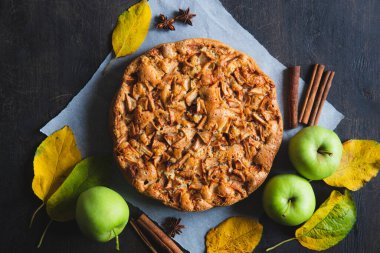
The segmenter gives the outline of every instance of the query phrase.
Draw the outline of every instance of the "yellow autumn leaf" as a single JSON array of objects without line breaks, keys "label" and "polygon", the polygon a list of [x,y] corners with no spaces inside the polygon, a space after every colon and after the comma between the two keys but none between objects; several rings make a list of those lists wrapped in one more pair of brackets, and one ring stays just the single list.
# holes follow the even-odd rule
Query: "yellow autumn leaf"
[{"label": "yellow autumn leaf", "polygon": [[77,162],[78,163],[81,159],[81,155],[76,145],[75,137],[70,127],[66,126],[61,129],[48,136],[39,146],[36,151],[33,162],[34,170],[34,176],[32,184],[32,188],[36,196],[44,202],[49,198],[62,183],[69,174]]},{"label": "yellow autumn leaf", "polygon": [[369,181],[376,176],[380,168],[380,143],[373,140],[349,140],[343,144],[343,152],[340,166],[339,167],[334,174],[324,179],[325,182],[329,185],[337,187],[344,187],[350,190],[355,191],[361,188]]},{"label": "yellow autumn leaf", "polygon": [[145,39],[149,29],[151,18],[151,10],[147,0],[143,0],[138,3],[132,6],[118,17],[118,21],[112,35],[112,44],[113,48],[116,58],[128,55],[132,53],[138,49]]},{"label": "yellow autumn leaf", "polygon": [[259,243],[261,239],[263,231],[263,226],[255,219],[250,218],[246,217],[232,217],[227,219],[221,223],[216,227],[211,229],[206,236],[206,243],[207,253],[251,253]]}]

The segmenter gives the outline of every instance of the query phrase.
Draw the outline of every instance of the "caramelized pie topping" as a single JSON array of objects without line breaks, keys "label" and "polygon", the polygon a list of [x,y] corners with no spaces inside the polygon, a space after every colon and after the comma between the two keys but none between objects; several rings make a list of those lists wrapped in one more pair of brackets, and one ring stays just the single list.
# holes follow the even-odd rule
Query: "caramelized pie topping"
[{"label": "caramelized pie topping", "polygon": [[184,41],[159,45],[136,59],[125,70],[121,87],[115,99],[111,114],[115,156],[119,165],[129,181],[138,191],[161,201],[166,205],[186,211],[196,211],[205,210],[213,207],[230,205],[246,197],[262,184],[269,172],[274,158],[282,139],[282,121],[276,98],[275,86],[272,80],[262,72],[252,58],[218,41],[207,39],[190,39]]}]

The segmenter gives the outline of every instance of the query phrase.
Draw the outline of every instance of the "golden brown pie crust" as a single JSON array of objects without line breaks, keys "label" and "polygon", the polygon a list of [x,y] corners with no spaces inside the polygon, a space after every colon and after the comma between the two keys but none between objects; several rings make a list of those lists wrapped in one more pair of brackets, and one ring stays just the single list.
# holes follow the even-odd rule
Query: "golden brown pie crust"
[{"label": "golden brown pie crust", "polygon": [[111,111],[111,125],[114,144],[114,154],[121,169],[130,183],[140,192],[160,201],[166,205],[185,211],[201,211],[217,206],[227,206],[245,198],[260,186],[267,176],[282,139],[282,120],[276,99],[275,83],[263,73],[252,58],[216,40],[199,38],[159,45],[137,58],[126,68],[120,89],[116,95]]}]

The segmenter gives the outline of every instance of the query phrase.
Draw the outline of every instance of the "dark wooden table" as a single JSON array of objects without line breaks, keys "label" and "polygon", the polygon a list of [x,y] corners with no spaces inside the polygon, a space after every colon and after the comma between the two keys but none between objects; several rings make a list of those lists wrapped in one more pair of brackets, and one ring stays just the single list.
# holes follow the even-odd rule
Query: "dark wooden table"
[{"label": "dark wooden table", "polygon": [[[40,250],[35,247],[48,220],[45,212],[40,212],[32,229],[28,229],[28,223],[33,211],[40,203],[31,190],[33,173],[32,162],[35,149],[45,136],[39,133],[39,128],[60,111],[84,85],[110,50],[110,35],[119,14],[130,5],[132,1],[122,0],[106,1],[70,0],[0,0],[0,140],[1,148],[0,157],[1,233],[0,252],[114,252],[114,243],[101,244],[86,239],[78,230],[75,222],[53,223]],[[317,1],[301,0],[252,0],[234,1],[222,0],[223,4],[242,25],[248,30],[280,61],[289,65],[300,64],[303,70],[302,77],[307,79],[311,63],[325,63],[328,68],[337,71],[328,100],[346,116],[336,130],[342,140],[357,138],[380,140],[380,0],[321,0]],[[357,204],[358,219],[354,228],[345,240],[326,252],[380,252],[380,180],[378,176],[363,189],[353,194]],[[256,252],[263,252],[265,248],[292,236],[294,229],[277,225],[263,216],[264,236]],[[121,252],[149,252],[129,226],[121,236]],[[322,202],[332,189],[317,181],[313,185],[317,193],[318,204]],[[309,252],[294,241],[280,248],[275,252]]]}]

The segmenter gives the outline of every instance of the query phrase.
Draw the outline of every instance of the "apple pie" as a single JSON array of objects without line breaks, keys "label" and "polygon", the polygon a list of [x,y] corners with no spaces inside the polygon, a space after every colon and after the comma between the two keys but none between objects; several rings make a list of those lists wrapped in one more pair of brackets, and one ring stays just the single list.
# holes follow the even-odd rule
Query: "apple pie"
[{"label": "apple pie", "polygon": [[269,172],[282,140],[282,118],[277,104],[275,84],[259,67],[252,58],[216,40],[199,38],[158,45],[131,62],[125,71],[120,88],[115,97],[111,112],[111,125],[114,144],[114,154],[118,164],[128,180],[139,192],[158,200],[168,206],[185,211],[200,211],[209,209],[215,206],[227,206],[245,198],[262,184]]}]

